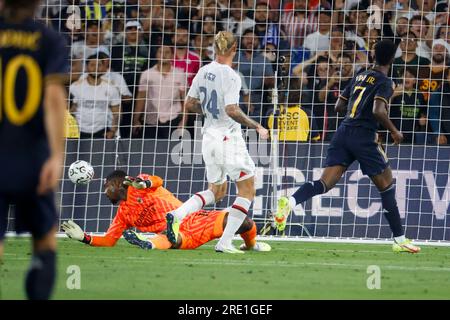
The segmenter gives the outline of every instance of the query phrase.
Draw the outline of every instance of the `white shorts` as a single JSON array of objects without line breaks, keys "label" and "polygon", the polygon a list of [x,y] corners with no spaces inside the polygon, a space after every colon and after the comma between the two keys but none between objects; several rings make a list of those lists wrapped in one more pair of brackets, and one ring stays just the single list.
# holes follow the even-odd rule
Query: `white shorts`
[{"label": "white shorts", "polygon": [[249,154],[244,140],[241,135],[224,136],[205,133],[203,137],[202,150],[203,158],[206,166],[207,180],[210,183],[218,185],[223,184],[227,179],[228,175],[232,181],[239,181],[247,179],[255,175],[255,164]]}]

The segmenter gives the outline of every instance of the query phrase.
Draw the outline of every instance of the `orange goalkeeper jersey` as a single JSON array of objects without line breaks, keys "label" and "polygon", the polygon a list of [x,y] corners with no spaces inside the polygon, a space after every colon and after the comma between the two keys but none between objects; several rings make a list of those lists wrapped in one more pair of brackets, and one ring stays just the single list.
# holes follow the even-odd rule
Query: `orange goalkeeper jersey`
[{"label": "orange goalkeeper jersey", "polygon": [[136,227],[140,231],[145,232],[160,233],[166,229],[166,213],[174,210],[182,205],[181,201],[176,198],[173,194],[162,186],[163,180],[159,177],[142,174],[137,177],[146,180],[152,180],[152,188],[138,190],[131,186],[128,187],[126,200],[121,202],[116,215],[112,223],[104,236],[92,236],[90,245],[95,246],[113,246],[122,235],[123,231],[132,227]]}]

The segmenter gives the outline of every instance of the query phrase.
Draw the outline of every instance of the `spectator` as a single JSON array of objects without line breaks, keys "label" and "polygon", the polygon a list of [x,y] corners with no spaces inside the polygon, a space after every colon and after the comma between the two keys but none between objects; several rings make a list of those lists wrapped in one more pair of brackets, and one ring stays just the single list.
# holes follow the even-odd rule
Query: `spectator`
[{"label": "spectator", "polygon": [[[418,13],[418,12],[410,7],[411,1],[412,0],[397,0],[397,8],[396,12],[397,12],[397,18],[399,16],[400,16],[407,20],[408,20],[414,15]],[[405,34],[403,33],[399,34],[398,32],[397,35],[402,36]],[[398,21],[399,23],[398,18],[397,19],[397,27],[398,25]]]},{"label": "spectator", "polygon": [[135,96],[136,84],[140,76],[140,73],[154,65],[154,48],[150,46],[150,53],[148,48],[145,44],[142,38],[142,25],[137,21],[129,21],[126,23],[125,38],[125,42],[121,45],[114,47],[112,53],[112,69],[117,72],[122,72],[126,82],[129,87],[134,97]]},{"label": "spectator", "polygon": [[210,17],[213,21],[217,22],[221,21],[220,11],[218,10],[216,1],[212,0],[202,0],[200,4],[197,8],[196,13],[191,19],[193,23],[191,33],[198,34],[202,32],[203,28],[203,22],[208,19],[205,17]]},{"label": "spectator", "polygon": [[255,34],[251,29],[247,29],[243,34],[241,40],[241,49],[239,55],[236,55],[235,58],[238,64],[238,69],[244,76],[247,84],[250,89],[251,95],[250,101],[251,103],[251,109],[249,113],[251,116],[256,118],[260,123],[261,121],[260,117],[265,113],[265,102],[263,101],[264,93],[264,88],[268,89],[273,87],[274,83],[274,74],[272,64],[258,51],[259,41]]},{"label": "spectator", "polygon": [[202,33],[205,34],[215,35],[216,33],[222,29],[220,26],[221,25],[216,23],[218,22],[214,20],[214,17],[210,16],[205,16],[203,22]]},{"label": "spectator", "polygon": [[162,14],[152,18],[152,26],[150,32],[150,45],[153,46],[168,45],[172,45],[171,40],[175,33],[176,28],[175,17],[175,12],[173,8],[168,6],[163,6],[160,12]]},{"label": "spectator", "polygon": [[120,97],[119,92],[113,84],[103,79],[102,76],[107,72],[104,64],[99,58],[102,56],[95,54],[87,58],[86,63],[87,76],[79,79],[70,86],[70,93],[72,102],[70,111],[74,114],[80,129],[80,138],[104,138],[111,139],[116,136],[118,129],[120,110]]},{"label": "spectator", "polygon": [[106,70],[106,73],[100,77],[108,83],[109,83],[117,89],[119,93],[121,101],[121,107],[120,132],[120,136],[124,138],[130,138],[131,126],[132,103],[133,95],[132,91],[130,91],[129,86],[124,78],[121,73],[112,71],[110,67],[111,65],[110,57],[105,53],[100,52],[98,55],[99,60],[103,63],[102,70]]},{"label": "spectator", "polygon": [[230,17],[223,20],[224,30],[231,32],[238,37],[242,36],[244,31],[251,28],[255,27],[255,21],[247,16],[247,11],[248,7],[247,0],[232,0],[230,4]]},{"label": "spectator", "polygon": [[438,29],[436,37],[438,39],[442,39],[448,43],[450,44],[450,26],[448,25],[444,25],[446,26],[440,26]]},{"label": "spectator", "polygon": [[323,132],[321,135],[323,139],[329,141],[336,130],[338,126],[338,113],[335,112],[334,107],[339,95],[350,82],[353,76],[354,70],[351,56],[343,52],[339,57],[334,67],[329,70],[330,75],[326,84],[326,86],[322,87],[319,93],[319,100],[321,103],[325,103]]},{"label": "spectator", "polygon": [[83,68],[83,62],[81,58],[76,56],[72,56],[71,59],[71,68],[70,79],[70,83],[72,83],[76,81],[80,78],[83,73],[84,66]]},{"label": "spectator", "polygon": [[[313,114],[310,109],[302,107],[301,102],[301,82],[299,78],[291,78],[289,82],[289,92],[287,106],[280,106],[280,114],[277,120],[277,127],[279,131],[279,141],[294,141],[301,142],[316,141],[320,140],[320,134]],[[274,115],[270,114],[268,121],[268,128],[273,130],[274,122]]]},{"label": "spectator", "polygon": [[125,7],[126,18],[131,20],[138,19],[139,17],[139,11],[141,11],[139,5],[139,0],[126,0],[126,9]]},{"label": "spectator", "polygon": [[347,13],[344,20],[345,32],[344,32],[346,40],[355,41],[359,47],[364,47],[366,43],[364,39],[364,33],[367,28],[367,21],[368,17],[367,12],[363,9],[364,7],[358,4],[354,4]]},{"label": "spectator", "polygon": [[[254,20],[255,18],[255,28],[254,30],[259,39],[261,46],[265,48],[266,43],[270,43],[278,47],[287,47],[288,45],[287,41],[282,38],[282,33],[279,27],[279,23],[275,21],[272,21],[271,17],[273,14],[271,16],[270,6],[267,0],[258,0],[255,7]],[[287,43],[280,43],[281,40]]]},{"label": "spectator", "polygon": [[188,30],[183,26],[178,26],[175,34],[172,39],[175,47],[175,52],[174,67],[182,70],[186,73],[187,77],[187,82],[190,87],[193,79],[197,73],[200,67],[200,56],[196,53],[189,50],[189,37]]},{"label": "spectator", "polygon": [[429,103],[429,107],[428,114],[430,125],[436,136],[436,144],[447,144],[448,140],[446,134],[442,134],[443,129],[442,124],[443,119],[448,119],[448,110],[443,106],[443,102],[447,97],[447,93],[443,93],[449,88],[445,80],[450,78],[449,72],[448,61],[450,49],[448,43],[441,39],[433,41],[433,51],[431,63],[429,67],[424,69],[419,78],[421,80],[419,89],[423,92],[425,98]]},{"label": "spectator", "polygon": [[408,34],[409,21],[407,17],[403,16],[397,16],[397,18],[393,27],[393,30],[395,30],[395,35],[402,38]]},{"label": "spectator", "polygon": [[431,50],[430,48],[432,44],[433,36],[433,32],[431,27],[430,29],[430,21],[425,17],[418,15],[414,15],[410,20],[410,32],[414,33],[417,39],[417,47],[416,51],[418,56],[421,56],[430,60],[431,58]]},{"label": "spectator", "polygon": [[395,125],[403,134],[404,138],[403,143],[425,143],[425,134],[427,130],[427,108],[425,100],[422,94],[417,89],[417,77],[414,69],[405,68],[401,75],[404,80],[402,85],[397,87],[391,99],[389,111],[390,117]]},{"label": "spectator", "polygon": [[450,17],[449,8],[448,9],[449,2],[445,0],[441,2],[436,4],[436,10],[435,17],[434,22],[435,20],[434,26],[439,28],[440,27],[448,25],[450,21]]},{"label": "spectator", "polygon": [[249,110],[251,110],[250,99],[250,91],[245,81],[245,78],[243,74],[238,70],[238,66],[237,62],[233,62],[232,67],[234,69],[241,79],[240,101],[240,105],[242,109],[246,111],[247,114]]},{"label": "spectator", "polygon": [[373,29],[365,28],[364,35],[364,43],[365,41],[364,49],[367,51],[365,52],[370,52],[374,46],[380,39],[380,31],[377,29]]},{"label": "spectator", "polygon": [[288,38],[291,48],[296,49],[303,46],[305,37],[311,33],[317,31],[318,27],[318,17],[315,11],[308,10],[308,0],[294,0],[293,5],[293,10],[288,11],[283,13],[281,19],[281,23],[282,27]]},{"label": "spectator", "polygon": [[78,57],[82,62],[84,66],[86,58],[93,55],[100,51],[109,52],[109,50],[104,40],[104,34],[102,31],[102,22],[97,20],[90,20],[86,22],[85,27],[86,32],[85,35],[85,40],[78,41],[72,44],[71,57]]},{"label": "spectator", "polygon": [[150,45],[150,44],[155,45],[161,41],[162,41],[162,35],[161,31],[163,18],[165,13],[164,11],[165,7],[162,0],[139,0],[138,4],[138,15],[136,18],[141,21],[143,30],[143,37],[145,42]]},{"label": "spectator", "polygon": [[438,133],[436,140],[437,144],[442,145],[450,144],[450,78],[450,72],[449,72],[443,86],[442,91],[438,91],[431,93],[430,102],[430,109],[429,113],[432,113],[432,108],[433,110],[434,126],[433,130]]},{"label": "spectator", "polygon": [[171,134],[177,127],[181,128],[185,126],[186,117],[183,111],[183,101],[185,96],[186,86],[186,75],[180,70],[173,67],[174,52],[170,46],[161,45],[157,49],[156,57],[157,63],[155,66],[143,72],[140,79],[140,84],[133,119],[133,132],[135,136],[142,135],[146,138],[161,138],[165,139],[170,138]]},{"label": "spectator", "polygon": [[449,72],[449,68],[447,64],[448,58],[449,46],[446,42],[440,39],[434,41],[433,46],[433,51],[432,58],[431,62],[428,67],[423,68],[419,69],[419,89],[423,93],[426,100],[428,102],[430,93],[442,90],[442,83],[444,79],[446,79]]},{"label": "spectator", "polygon": [[196,5],[198,5],[198,3],[194,3],[197,1],[187,0],[176,0],[176,6],[175,4],[176,12],[176,20],[178,24],[189,30],[191,29],[191,17],[193,17],[197,14]]},{"label": "spectator", "polygon": [[[254,13],[255,26],[254,30],[257,37],[258,37],[261,44],[263,47],[265,44],[265,40],[269,25],[269,9],[270,11],[269,3],[265,0],[257,0]],[[277,42],[273,42],[271,43],[275,43]]]},{"label": "spectator", "polygon": [[436,2],[435,0],[415,0],[418,10],[416,14],[424,17],[429,21],[434,21],[436,15],[434,11],[435,6]]},{"label": "spectator", "polygon": [[305,43],[304,47],[310,51],[313,56],[319,51],[324,51],[329,50],[330,44],[330,33],[332,28],[331,19],[331,14],[329,11],[321,10],[319,16],[318,31],[310,34],[305,38]]},{"label": "spectator", "polygon": [[114,47],[123,43],[125,36],[124,34],[126,17],[125,12],[123,7],[114,7],[114,12],[111,12],[112,17],[110,19],[106,19],[103,24],[103,29],[105,32],[105,42],[108,43]]},{"label": "spectator", "polygon": [[[180,25],[176,28],[176,32],[172,40],[175,45],[175,52],[174,67],[184,71],[187,81],[188,86],[191,86],[193,80],[199,69],[201,65],[201,58],[198,54],[194,52],[189,50],[189,37],[188,30],[184,26]],[[191,130],[191,134],[194,134],[193,129],[195,126],[195,115],[188,115],[186,122],[186,127]]]},{"label": "spectator", "polygon": [[417,55],[417,50],[416,52],[417,44],[417,39],[414,33],[412,32],[407,35],[401,38],[400,47],[402,55],[394,60],[392,68],[394,81],[401,82],[402,76],[404,73],[405,68],[409,68],[411,70],[415,70],[416,77],[418,74],[419,68],[427,66],[431,63],[429,60],[423,57]]},{"label": "spectator", "polygon": [[335,61],[336,62],[341,53],[344,51],[345,43],[346,41],[343,33],[340,28],[334,28],[331,33],[330,42],[330,47],[328,52],[328,56],[334,64]]},{"label": "spectator", "polygon": [[193,52],[198,55],[200,56],[201,61],[201,65],[204,65],[214,60],[214,47],[213,49],[214,41],[214,37],[213,35],[205,34],[199,34],[201,33],[194,35],[193,44],[193,48],[194,46]]}]

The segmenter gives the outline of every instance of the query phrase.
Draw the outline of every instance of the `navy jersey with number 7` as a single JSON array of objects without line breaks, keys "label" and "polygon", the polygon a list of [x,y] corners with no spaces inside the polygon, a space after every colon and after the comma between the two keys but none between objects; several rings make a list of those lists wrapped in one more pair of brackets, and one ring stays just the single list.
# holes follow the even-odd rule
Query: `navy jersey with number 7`
[{"label": "navy jersey with number 7", "polygon": [[371,177],[380,174],[386,169],[389,164],[388,159],[382,148],[377,142],[376,132],[379,124],[373,114],[373,106],[376,99],[384,100],[387,105],[393,93],[392,80],[387,77],[382,73],[376,70],[367,70],[354,77],[341,94],[340,98],[347,101],[347,113],[345,118],[341,125],[333,136],[328,149],[325,163],[325,167],[342,166],[348,168],[355,160],[359,162],[362,173]]},{"label": "navy jersey with number 7", "polygon": [[359,126],[374,130],[377,130],[378,126],[378,122],[373,115],[373,107],[375,99],[380,99],[386,102],[387,106],[393,93],[393,81],[379,71],[370,69],[365,71],[354,77],[344,90],[340,96],[344,100],[348,101],[347,108],[347,114],[342,124],[348,126]]},{"label": "navy jersey with number 7", "polygon": [[0,170],[0,191],[14,192],[35,189],[39,179],[40,170],[50,153],[45,127],[43,106],[45,87],[48,83],[53,82],[63,83],[66,79],[69,71],[68,50],[64,38],[56,32],[52,31],[42,24],[29,19],[19,23],[7,23],[4,18],[0,16],[0,166],[3,170]]}]

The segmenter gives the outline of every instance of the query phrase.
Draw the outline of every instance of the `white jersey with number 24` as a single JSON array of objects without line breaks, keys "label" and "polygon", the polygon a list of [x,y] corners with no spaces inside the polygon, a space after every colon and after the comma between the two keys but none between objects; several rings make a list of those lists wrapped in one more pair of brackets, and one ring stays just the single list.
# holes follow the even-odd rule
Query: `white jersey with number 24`
[{"label": "white jersey with number 24", "polygon": [[245,141],[242,136],[241,125],[228,116],[225,109],[227,105],[239,104],[239,96],[241,88],[241,77],[228,65],[220,64],[214,61],[200,69],[194,79],[188,94],[187,95],[200,101],[205,119],[203,130],[202,153],[205,164],[207,180],[212,184],[221,185],[227,180],[227,176],[234,181],[238,181],[250,178],[255,175],[255,165],[248,152]]},{"label": "white jersey with number 24", "polygon": [[239,104],[239,99],[241,87],[241,78],[230,66],[214,61],[201,68],[195,77],[188,93],[188,96],[199,100],[205,117],[203,132],[211,131],[215,132],[217,131],[224,135],[231,134],[241,134],[241,125],[228,116],[225,110],[226,105]]}]

